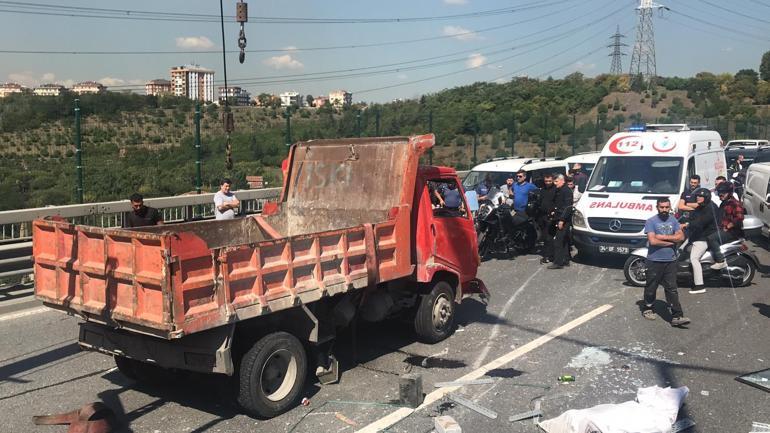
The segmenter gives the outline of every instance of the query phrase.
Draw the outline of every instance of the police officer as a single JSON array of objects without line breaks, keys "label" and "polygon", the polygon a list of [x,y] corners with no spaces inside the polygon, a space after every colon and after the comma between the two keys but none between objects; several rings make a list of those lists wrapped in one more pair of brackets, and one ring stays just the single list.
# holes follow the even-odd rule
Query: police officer
[{"label": "police officer", "polygon": [[573,196],[572,191],[566,185],[565,175],[559,174],[554,177],[554,186],[555,190],[554,197],[553,206],[548,216],[548,230],[544,242],[544,254],[541,263],[553,262],[547,269],[561,269],[569,264],[570,257],[569,252],[569,224],[573,207]]}]

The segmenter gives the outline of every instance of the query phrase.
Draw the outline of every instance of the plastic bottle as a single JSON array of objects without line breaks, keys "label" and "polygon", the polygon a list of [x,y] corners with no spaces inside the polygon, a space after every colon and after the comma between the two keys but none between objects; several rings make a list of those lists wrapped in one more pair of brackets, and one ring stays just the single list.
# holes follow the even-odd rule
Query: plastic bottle
[{"label": "plastic bottle", "polygon": [[563,383],[568,382],[574,382],[575,380],[575,376],[571,375],[563,375],[558,377],[558,381],[559,381]]}]

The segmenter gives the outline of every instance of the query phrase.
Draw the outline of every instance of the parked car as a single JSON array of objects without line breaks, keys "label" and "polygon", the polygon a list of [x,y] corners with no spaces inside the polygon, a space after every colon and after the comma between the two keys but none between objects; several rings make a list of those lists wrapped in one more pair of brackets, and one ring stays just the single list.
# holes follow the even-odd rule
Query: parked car
[{"label": "parked car", "polygon": [[747,171],[746,182],[744,186],[743,203],[747,213],[756,217],[762,221],[762,227],[761,231],[763,235],[770,236],[770,162],[752,164]]}]

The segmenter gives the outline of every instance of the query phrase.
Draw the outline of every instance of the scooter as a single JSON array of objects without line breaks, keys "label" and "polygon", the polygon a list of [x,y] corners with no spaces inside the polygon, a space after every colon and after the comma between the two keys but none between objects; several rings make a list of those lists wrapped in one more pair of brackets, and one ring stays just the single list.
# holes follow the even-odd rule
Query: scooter
[{"label": "scooter", "polygon": [[[743,239],[721,245],[721,251],[727,262],[727,267],[719,270],[714,270],[709,267],[715,263],[709,250],[700,259],[704,281],[713,280],[727,281],[730,285],[740,287],[750,285],[755,276],[759,263],[755,254],[749,251]],[[645,287],[646,277],[648,247],[633,250],[624,265],[624,273],[627,281],[634,286]],[[678,247],[677,274],[678,279],[686,280],[692,283],[693,277],[690,253],[692,245],[686,241]]]}]

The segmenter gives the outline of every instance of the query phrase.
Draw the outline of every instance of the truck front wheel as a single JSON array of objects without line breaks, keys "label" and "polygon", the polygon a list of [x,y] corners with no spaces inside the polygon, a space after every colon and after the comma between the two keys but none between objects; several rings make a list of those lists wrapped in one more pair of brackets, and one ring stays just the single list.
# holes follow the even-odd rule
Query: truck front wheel
[{"label": "truck front wheel", "polygon": [[251,415],[262,418],[270,418],[278,415],[292,408],[296,403],[303,388],[307,371],[307,359],[305,351],[299,340],[291,334],[284,332],[276,332],[262,338],[243,356],[240,368],[240,376],[238,402]]},{"label": "truck front wheel", "polygon": [[445,339],[453,332],[455,305],[453,299],[453,291],[450,285],[445,281],[438,281],[433,286],[430,293],[422,296],[415,318],[415,329],[417,334],[425,341],[431,343],[435,343]]}]

